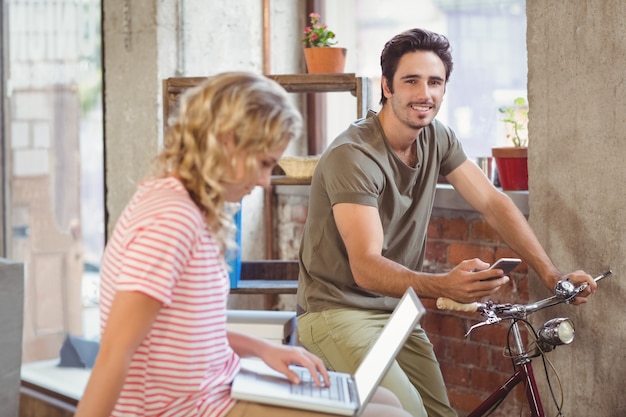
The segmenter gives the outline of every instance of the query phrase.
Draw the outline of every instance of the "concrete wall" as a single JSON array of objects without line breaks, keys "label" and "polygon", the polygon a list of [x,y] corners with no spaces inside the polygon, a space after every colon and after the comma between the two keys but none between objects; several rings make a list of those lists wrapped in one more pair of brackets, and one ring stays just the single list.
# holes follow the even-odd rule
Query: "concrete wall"
[{"label": "concrete wall", "polygon": [[0,417],[17,417],[19,408],[19,389],[22,339],[24,298],[24,264],[0,258],[0,318],[0,336],[0,377]]},{"label": "concrete wall", "polygon": [[[587,305],[579,307],[564,306],[557,311],[544,312],[543,319],[563,315],[574,320],[577,332],[573,345],[558,348],[550,357],[558,370],[566,396],[565,415],[590,416],[626,416],[626,397],[622,394],[626,383],[626,364],[623,342],[626,337],[626,321],[622,319],[623,304],[626,294],[626,282],[623,276],[626,265],[626,219],[624,213],[626,190],[626,151],[622,143],[626,129],[626,86],[626,3],[619,0],[596,1],[572,0],[553,1],[527,0],[528,29],[527,34],[529,71],[528,82],[530,113],[529,125],[530,217],[531,224],[556,264],[565,272],[582,268],[595,276],[609,268],[613,269],[614,276],[601,282],[598,290]],[[531,300],[547,294],[539,285],[531,291]],[[549,394],[544,383],[545,403]]]},{"label": "concrete wall", "polygon": [[[224,2],[200,0],[153,0],[138,2],[126,0],[103,0],[103,36],[105,93],[106,205],[108,216],[106,230],[110,233],[120,213],[136,188],[137,184],[149,171],[151,162],[162,139],[162,79],[176,76],[205,76],[231,70],[245,70],[263,73],[265,59],[269,60],[270,72],[275,74],[301,72],[304,64],[302,55],[293,52],[300,50],[300,34],[304,26],[304,2],[294,2],[290,0],[272,0],[269,15],[271,52],[268,58],[263,57],[263,0],[239,0],[235,2]],[[263,242],[262,190],[257,189],[244,200],[243,237],[245,259],[262,259],[266,249],[257,242]],[[307,143],[303,140],[292,147],[304,147]],[[296,150],[288,149],[288,153],[301,153]]]}]

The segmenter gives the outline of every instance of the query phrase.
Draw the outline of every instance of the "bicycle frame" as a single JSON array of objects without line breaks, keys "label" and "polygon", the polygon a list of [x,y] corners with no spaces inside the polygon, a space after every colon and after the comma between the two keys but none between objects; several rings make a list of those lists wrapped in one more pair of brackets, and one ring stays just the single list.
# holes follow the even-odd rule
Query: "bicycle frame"
[{"label": "bicycle frame", "polygon": [[530,409],[531,417],[545,417],[545,415],[536,383],[531,359],[525,354],[518,323],[514,320],[511,328],[516,351],[516,369],[512,376],[486,399],[471,412],[467,417],[480,417],[484,415],[502,402],[505,398],[519,383],[526,382],[526,395]]}]

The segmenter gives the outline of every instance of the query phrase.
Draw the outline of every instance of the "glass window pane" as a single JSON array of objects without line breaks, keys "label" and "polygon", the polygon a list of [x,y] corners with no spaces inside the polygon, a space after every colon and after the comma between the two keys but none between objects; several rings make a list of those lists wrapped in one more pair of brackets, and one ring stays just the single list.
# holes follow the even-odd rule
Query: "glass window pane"
[{"label": "glass window pane", "polygon": [[[469,157],[491,156],[491,147],[506,144],[505,127],[497,108],[512,104],[514,97],[526,96],[527,74],[525,0],[481,0],[469,1],[447,0],[391,0],[383,2],[375,0],[356,0],[354,4],[355,16],[343,14],[343,19],[356,19],[356,51],[348,51],[356,56],[356,74],[372,79],[372,109],[377,110],[380,97],[380,54],[385,42],[395,35],[409,28],[419,27],[445,34],[451,41],[454,67],[438,119],[449,125],[460,138]],[[342,126],[329,126],[328,132],[342,131],[346,126],[345,121]],[[337,108],[331,110],[336,120],[346,120],[338,115]],[[352,23],[346,22],[343,27],[350,28]],[[335,6],[327,1],[327,8]]]},{"label": "glass window pane", "polygon": [[66,334],[97,337],[97,285],[98,267],[104,243],[102,86],[100,0],[49,0],[6,0],[4,20],[8,37],[8,49],[3,51],[7,64],[8,107],[5,112],[7,138],[4,151],[9,169],[5,171],[8,194],[6,217],[10,234],[7,239],[6,257],[24,263],[26,276],[23,357],[24,363],[58,358]]}]

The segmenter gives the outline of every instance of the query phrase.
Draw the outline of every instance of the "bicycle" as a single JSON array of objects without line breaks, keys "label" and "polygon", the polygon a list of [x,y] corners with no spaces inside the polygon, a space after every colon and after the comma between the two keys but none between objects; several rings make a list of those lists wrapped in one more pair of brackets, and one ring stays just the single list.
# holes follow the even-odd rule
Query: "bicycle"
[{"label": "bicycle", "polygon": [[[536,382],[532,365],[533,359],[541,356],[545,363],[544,355],[552,350],[558,345],[569,344],[573,341],[575,332],[573,322],[568,318],[553,318],[544,323],[537,332],[527,320],[527,316],[540,310],[560,304],[570,303],[575,297],[587,288],[587,283],[577,287],[569,280],[562,280],[556,284],[553,296],[528,304],[498,304],[492,301],[464,304],[445,298],[438,298],[437,303],[437,309],[470,312],[479,312],[486,320],[471,326],[465,335],[466,337],[477,328],[498,323],[504,320],[510,320],[510,325],[507,340],[507,349],[513,364],[513,375],[472,411],[466,417],[476,417],[487,416],[500,406],[508,394],[520,383],[525,382],[526,396],[532,417],[546,417]],[[530,335],[534,338],[534,343],[525,348],[519,322],[524,323],[530,331]],[[549,383],[550,390],[559,415],[561,415],[562,402],[558,403]],[[597,282],[606,277],[611,276],[613,271],[609,270],[593,279]]]}]

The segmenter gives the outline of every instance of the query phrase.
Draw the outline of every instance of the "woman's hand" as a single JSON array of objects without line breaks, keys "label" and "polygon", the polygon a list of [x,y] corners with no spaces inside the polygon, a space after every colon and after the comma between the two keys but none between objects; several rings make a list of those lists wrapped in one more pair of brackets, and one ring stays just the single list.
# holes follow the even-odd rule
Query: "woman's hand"
[{"label": "woman's hand", "polygon": [[310,371],[312,378],[317,386],[329,386],[330,382],[327,370],[323,362],[320,358],[308,351],[303,347],[273,344],[268,342],[266,346],[259,353],[259,357],[269,366],[275,370],[285,375],[291,382],[296,384],[300,383],[299,376],[289,368],[289,365],[299,365],[305,367]]},{"label": "woman's hand", "polygon": [[[269,366],[275,370],[283,374],[293,383],[300,383],[298,376],[289,367],[289,365],[299,365],[307,368],[310,372],[314,381],[317,386],[329,386],[330,382],[326,368],[322,360],[318,357],[302,347],[276,344],[260,338],[251,336],[233,331],[228,331],[228,337],[230,345],[237,354],[242,357],[254,356],[260,358]],[[322,377],[323,381],[319,378]]]}]

